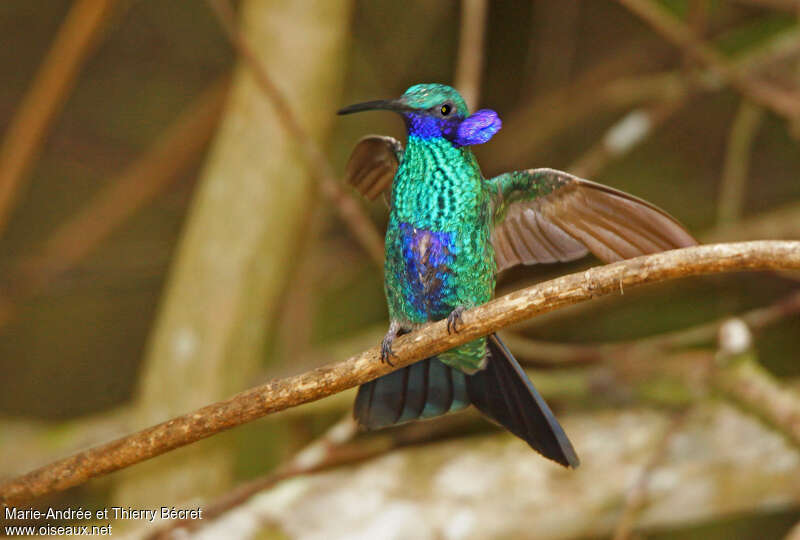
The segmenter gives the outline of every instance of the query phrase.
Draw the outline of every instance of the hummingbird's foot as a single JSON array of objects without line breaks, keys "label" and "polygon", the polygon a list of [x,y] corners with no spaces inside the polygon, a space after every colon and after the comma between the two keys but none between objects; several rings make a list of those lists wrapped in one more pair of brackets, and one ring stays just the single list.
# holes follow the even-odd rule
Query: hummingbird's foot
[{"label": "hummingbird's foot", "polygon": [[384,337],[381,344],[381,361],[387,363],[391,366],[395,366],[389,358],[395,355],[392,350],[392,344],[394,340],[400,333],[400,323],[392,322],[388,331]]},{"label": "hummingbird's foot", "polygon": [[463,324],[463,320],[462,315],[466,308],[465,306],[458,306],[448,315],[447,320],[447,326],[448,334],[455,333],[459,332],[458,325]]}]

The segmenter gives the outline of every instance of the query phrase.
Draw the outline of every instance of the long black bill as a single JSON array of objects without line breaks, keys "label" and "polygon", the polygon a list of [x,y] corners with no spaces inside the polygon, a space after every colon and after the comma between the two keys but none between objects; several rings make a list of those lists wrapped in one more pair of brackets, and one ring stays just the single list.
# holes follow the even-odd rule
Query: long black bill
[{"label": "long black bill", "polygon": [[336,113],[339,115],[343,115],[366,111],[373,110],[387,110],[399,112],[409,112],[413,109],[398,100],[375,100],[351,105],[341,109]]}]

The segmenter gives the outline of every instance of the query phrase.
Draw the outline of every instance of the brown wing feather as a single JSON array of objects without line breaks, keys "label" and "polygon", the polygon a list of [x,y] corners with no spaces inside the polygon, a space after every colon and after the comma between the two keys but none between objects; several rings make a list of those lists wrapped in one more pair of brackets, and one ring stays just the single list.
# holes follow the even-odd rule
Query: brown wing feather
[{"label": "brown wing feather", "polygon": [[517,264],[527,264],[563,262],[585,256],[588,252],[586,247],[549,220],[542,218],[542,214],[528,205],[516,203],[510,206],[505,220],[493,230],[492,239],[495,249],[498,271]]},{"label": "brown wing feather", "polygon": [[400,142],[391,137],[373,135],[362,138],[354,148],[345,169],[345,177],[347,182],[368,199],[373,200],[383,193],[387,194],[387,203],[393,180],[399,166],[398,154],[402,152],[402,146]]},{"label": "brown wing feather", "polygon": [[590,251],[604,262],[611,262],[680,247],[695,245],[696,241],[677,220],[652,204],[623,192],[552,169],[534,169],[529,174],[543,176],[555,189],[547,195],[532,199],[511,203],[502,222],[497,224],[492,234],[498,271],[517,265],[568,261],[582,257]]}]

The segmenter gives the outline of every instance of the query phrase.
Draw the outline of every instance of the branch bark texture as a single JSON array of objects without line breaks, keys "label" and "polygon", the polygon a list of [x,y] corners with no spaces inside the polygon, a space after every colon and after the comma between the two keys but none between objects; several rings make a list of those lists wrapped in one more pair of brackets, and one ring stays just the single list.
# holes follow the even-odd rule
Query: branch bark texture
[{"label": "branch bark texture", "polygon": [[464,327],[456,334],[448,334],[445,320],[430,324],[417,331],[399,338],[393,346],[397,356],[394,368],[380,362],[378,346],[351,358],[301,374],[272,381],[238,394],[227,400],[215,403],[109,443],[66,458],[0,484],[0,504],[17,504],[42,495],[69,488],[92,478],[124,468],[274,412],[322,398],[368,381],[419,360],[439,353],[530,317],[600,296],[616,294],[637,286],[691,276],[745,270],[800,269],[800,241],[756,241],[752,242],[698,246],[636,258],[568,275],[511,293],[464,313]]}]

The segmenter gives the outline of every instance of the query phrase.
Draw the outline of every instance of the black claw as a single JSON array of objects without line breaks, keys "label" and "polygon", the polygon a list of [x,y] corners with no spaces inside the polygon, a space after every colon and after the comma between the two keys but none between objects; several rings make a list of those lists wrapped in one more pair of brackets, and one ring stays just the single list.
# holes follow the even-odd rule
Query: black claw
[{"label": "black claw", "polygon": [[383,340],[381,346],[381,361],[388,364],[393,367],[394,365],[389,357],[396,356],[392,350],[392,343],[394,339],[394,336],[386,336]]},{"label": "black claw", "polygon": [[466,308],[459,306],[450,313],[447,318],[447,325],[448,335],[454,332],[457,333],[459,324],[463,323],[462,315]]}]

